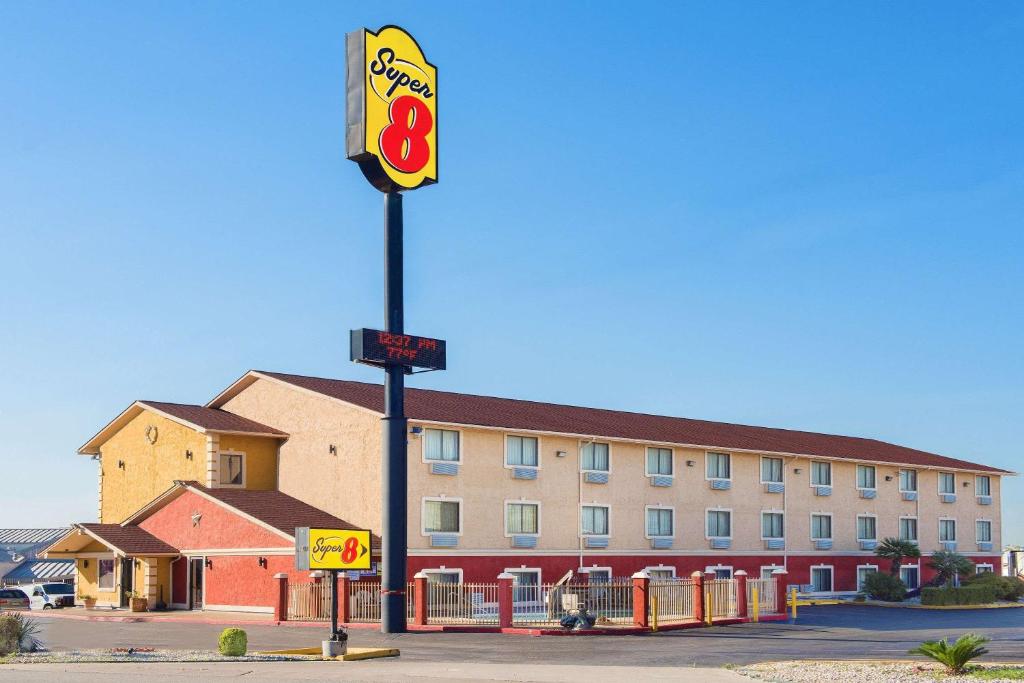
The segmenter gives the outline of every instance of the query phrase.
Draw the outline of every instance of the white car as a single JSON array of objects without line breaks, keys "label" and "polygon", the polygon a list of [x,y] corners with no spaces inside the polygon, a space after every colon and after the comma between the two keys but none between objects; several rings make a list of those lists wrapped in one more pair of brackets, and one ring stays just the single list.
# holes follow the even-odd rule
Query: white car
[{"label": "white car", "polygon": [[40,610],[74,606],[74,585],[64,583],[38,583],[19,587],[29,596],[31,610]]}]

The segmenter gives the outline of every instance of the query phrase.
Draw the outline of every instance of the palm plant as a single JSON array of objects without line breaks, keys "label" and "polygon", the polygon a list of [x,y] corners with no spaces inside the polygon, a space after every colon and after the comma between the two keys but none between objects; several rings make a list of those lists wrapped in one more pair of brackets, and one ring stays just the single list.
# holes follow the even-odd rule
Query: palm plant
[{"label": "palm plant", "polygon": [[952,585],[956,577],[970,574],[974,569],[974,565],[967,557],[951,551],[935,551],[929,561],[929,566],[936,571],[938,580],[948,585]]},{"label": "palm plant", "polygon": [[917,558],[921,555],[920,550],[917,544],[911,541],[903,540],[893,537],[889,537],[883,539],[876,549],[875,554],[882,559],[886,559],[891,561],[890,573],[894,576],[899,576],[901,566],[904,558]]},{"label": "palm plant", "polygon": [[36,651],[42,647],[42,643],[37,636],[41,629],[39,623],[33,619],[16,612],[0,614],[0,656],[5,656],[12,653]]},{"label": "palm plant", "polygon": [[965,673],[968,663],[973,659],[988,653],[987,649],[981,646],[990,640],[978,634],[968,633],[958,638],[954,644],[950,645],[946,639],[939,641],[926,641],[916,648],[908,651],[912,654],[920,654],[928,657],[944,665],[948,674],[955,675]]}]

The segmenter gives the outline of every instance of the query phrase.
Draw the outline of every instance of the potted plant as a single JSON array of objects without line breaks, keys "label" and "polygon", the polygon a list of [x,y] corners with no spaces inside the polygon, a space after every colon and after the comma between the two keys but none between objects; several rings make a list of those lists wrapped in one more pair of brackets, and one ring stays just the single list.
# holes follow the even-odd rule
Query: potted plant
[{"label": "potted plant", "polygon": [[129,599],[130,612],[144,612],[148,610],[148,599],[143,594],[136,591],[128,591],[127,595]]},{"label": "potted plant", "polygon": [[97,601],[96,597],[89,595],[81,595],[80,597],[84,604],[86,609],[90,610],[95,608]]}]

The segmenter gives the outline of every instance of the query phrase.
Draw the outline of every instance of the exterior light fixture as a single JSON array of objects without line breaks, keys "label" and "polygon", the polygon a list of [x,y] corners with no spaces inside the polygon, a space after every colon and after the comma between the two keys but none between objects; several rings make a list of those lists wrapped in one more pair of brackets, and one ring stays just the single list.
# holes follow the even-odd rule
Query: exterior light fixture
[{"label": "exterior light fixture", "polygon": [[190,449],[185,451],[185,456],[187,460],[193,460],[193,453]]},{"label": "exterior light fixture", "polygon": [[259,557],[258,560],[258,565],[261,567],[266,568],[268,563],[266,557]]},{"label": "exterior light fixture", "polygon": [[88,559],[84,559],[83,562],[83,568],[88,568],[89,566],[89,561]]},{"label": "exterior light fixture", "polygon": [[125,462],[122,460],[118,460],[118,468],[121,469],[125,469]]},{"label": "exterior light fixture", "polygon": [[696,463],[694,460],[687,460],[685,464],[689,467],[694,467]]},{"label": "exterior light fixture", "polygon": [[802,469],[800,468],[795,468],[794,471],[794,473],[799,475],[800,474],[802,473]]},{"label": "exterior light fixture", "polygon": [[885,481],[891,481],[893,480],[893,476],[891,475],[886,475],[885,477]]},{"label": "exterior light fixture", "polygon": [[410,430],[410,434],[418,435],[422,433],[423,429],[421,426],[413,426]]},{"label": "exterior light fixture", "polygon": [[336,456],[337,454],[337,449],[336,445],[330,443],[329,448],[329,453]]},{"label": "exterior light fixture", "polygon": [[561,458],[566,456],[567,452],[565,451],[560,450],[556,451],[556,457],[557,457]]},{"label": "exterior light fixture", "polygon": [[212,559],[208,558],[206,558],[204,564],[206,568],[211,569],[212,569]]}]

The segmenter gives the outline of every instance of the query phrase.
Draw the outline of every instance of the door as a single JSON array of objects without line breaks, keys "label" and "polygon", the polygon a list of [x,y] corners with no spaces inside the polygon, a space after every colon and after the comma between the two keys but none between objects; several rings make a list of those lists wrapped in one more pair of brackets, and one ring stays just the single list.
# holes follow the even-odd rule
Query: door
[{"label": "door", "polygon": [[128,607],[129,603],[129,593],[133,591],[134,581],[134,558],[126,557],[121,560],[121,584],[120,607]]},{"label": "door", "polygon": [[204,571],[205,565],[204,558],[190,558],[189,585],[189,605],[190,609],[203,609],[203,589]]}]

